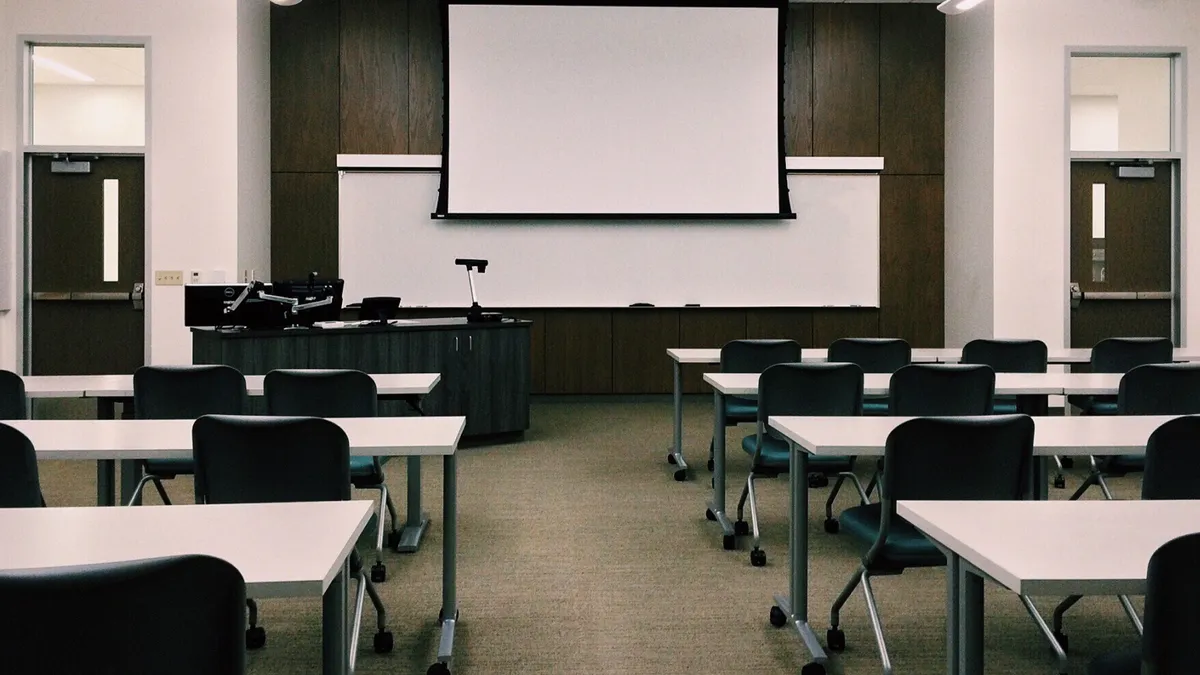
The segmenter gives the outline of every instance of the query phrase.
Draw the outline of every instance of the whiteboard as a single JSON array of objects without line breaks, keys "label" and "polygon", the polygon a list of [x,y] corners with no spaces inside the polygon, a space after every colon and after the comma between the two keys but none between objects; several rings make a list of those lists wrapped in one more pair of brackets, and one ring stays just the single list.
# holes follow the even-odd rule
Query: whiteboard
[{"label": "whiteboard", "polygon": [[345,302],[354,302],[369,296],[401,296],[405,306],[464,307],[471,305],[466,270],[453,264],[456,258],[481,258],[491,261],[485,274],[475,276],[479,300],[485,308],[624,307],[636,302],[673,307],[691,304],[721,307],[879,307],[879,176],[872,173],[793,173],[787,179],[796,220],[760,221],[466,221],[430,219],[437,199],[438,170],[393,171],[342,171],[339,186],[339,274],[345,281]]}]

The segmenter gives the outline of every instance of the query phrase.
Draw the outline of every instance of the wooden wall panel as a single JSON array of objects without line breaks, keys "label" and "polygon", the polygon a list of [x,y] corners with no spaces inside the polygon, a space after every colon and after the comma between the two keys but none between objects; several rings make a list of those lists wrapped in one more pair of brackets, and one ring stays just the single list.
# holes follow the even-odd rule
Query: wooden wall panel
[{"label": "wooden wall panel", "polygon": [[811,156],[813,152],[813,43],[812,39],[813,21],[813,6],[809,4],[790,4],[788,8],[787,27],[784,61],[784,118],[785,154],[789,156]]},{"label": "wooden wall panel", "polygon": [[336,173],[273,173],[272,178],[271,215],[271,274],[273,279],[301,278],[314,271],[325,277],[336,277],[338,260],[337,218],[338,214],[338,177]]},{"label": "wooden wall panel", "polygon": [[945,16],[931,6],[915,4],[881,6],[880,43],[880,150],[885,159],[885,173],[900,174],[942,174],[944,165],[945,93]]},{"label": "wooden wall panel", "polygon": [[341,113],[340,142],[341,152],[348,154],[408,154],[409,122],[409,48],[408,31],[409,9],[406,0],[354,0],[341,3],[340,109]]},{"label": "wooden wall panel", "polygon": [[339,3],[335,0],[312,0],[293,7],[271,6],[271,76],[272,172],[332,171],[338,150],[339,100]]},{"label": "wooden wall panel", "polygon": [[834,340],[845,337],[880,337],[879,309],[815,309],[813,313],[813,346],[819,348],[827,348]]},{"label": "wooden wall panel", "polygon": [[506,316],[530,320],[534,324],[530,327],[531,393],[536,394],[545,393],[545,362],[546,330],[545,324],[546,314],[543,310],[514,309],[503,311]]},{"label": "wooden wall panel", "polygon": [[[734,339],[743,339],[747,337],[746,322],[746,310],[728,309],[688,309],[680,312],[680,347],[703,348],[717,348]],[[684,369],[684,391],[688,393],[711,393],[711,389],[702,382],[702,373],[717,369],[715,366],[689,366]]]},{"label": "wooden wall panel", "polygon": [[746,310],[746,334],[748,338],[776,339],[781,338],[796,340],[803,348],[812,347],[813,327],[813,311],[806,309],[755,309]]},{"label": "wooden wall panel", "polygon": [[944,345],[944,217],[943,178],[939,176],[882,176],[881,181],[881,266],[889,272],[882,277],[881,292],[880,331],[882,335],[904,337],[915,347],[936,347]]},{"label": "wooden wall panel", "polygon": [[408,114],[409,128],[408,148],[411,154],[438,154],[442,153],[443,101],[443,40],[438,0],[409,0],[409,110]]},{"label": "wooden wall panel", "polygon": [[672,389],[672,373],[666,349],[679,346],[680,340],[679,320],[680,310],[639,309],[613,310],[612,326],[613,358],[613,393],[630,394],[662,393]]},{"label": "wooden wall panel", "polygon": [[879,156],[879,91],[880,57],[879,28],[880,10],[877,4],[815,4],[813,28],[813,155],[818,156]]},{"label": "wooden wall panel", "polygon": [[613,359],[612,312],[608,310],[557,310],[546,314],[545,381],[545,392],[552,394],[575,393],[589,393],[604,394],[612,392]]}]

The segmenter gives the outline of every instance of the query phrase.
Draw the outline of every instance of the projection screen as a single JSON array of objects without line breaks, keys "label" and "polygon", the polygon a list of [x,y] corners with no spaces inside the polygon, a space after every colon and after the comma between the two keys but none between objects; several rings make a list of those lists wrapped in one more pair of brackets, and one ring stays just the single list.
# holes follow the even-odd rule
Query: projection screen
[{"label": "projection screen", "polygon": [[443,170],[435,217],[591,218],[596,217],[793,218],[787,196],[782,137],[782,55],[786,4],[767,3],[733,6],[629,6],[475,3],[450,1],[444,5],[446,94]]}]

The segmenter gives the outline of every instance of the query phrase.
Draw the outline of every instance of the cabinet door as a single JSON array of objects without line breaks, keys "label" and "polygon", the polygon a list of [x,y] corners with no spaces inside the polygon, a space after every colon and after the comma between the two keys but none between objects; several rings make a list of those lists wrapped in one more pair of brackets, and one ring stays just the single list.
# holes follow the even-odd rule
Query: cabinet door
[{"label": "cabinet door", "polygon": [[466,434],[486,434],[522,431],[529,427],[530,355],[529,332],[527,328],[508,329],[480,329],[467,331],[464,385],[466,389]]},{"label": "cabinet door", "polygon": [[406,331],[400,340],[393,344],[390,356],[390,372],[417,372],[424,373],[437,372],[442,378],[429,395],[424,398],[422,408],[427,415],[441,416],[466,415],[463,363],[463,352],[466,348],[466,338],[459,335],[462,331],[429,330],[425,331]]}]

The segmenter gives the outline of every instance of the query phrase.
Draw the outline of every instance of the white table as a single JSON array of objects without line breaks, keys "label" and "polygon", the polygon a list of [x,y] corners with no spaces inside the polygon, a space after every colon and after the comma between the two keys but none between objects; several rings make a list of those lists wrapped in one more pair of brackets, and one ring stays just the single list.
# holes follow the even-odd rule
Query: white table
[{"label": "white table", "polygon": [[[827,655],[808,622],[808,543],[807,539],[808,505],[807,469],[809,456],[883,456],[887,437],[895,427],[912,417],[781,417],[768,418],[768,424],[788,440],[791,447],[790,458],[789,588],[786,595],[774,595],[775,605],[798,632],[815,661],[822,664],[827,663]],[[1045,458],[1062,454],[1117,455],[1139,455],[1144,453],[1147,440],[1153,431],[1175,416],[1079,416],[1075,417],[1035,417],[1034,454],[1043,460],[1036,463],[1035,485],[1043,498],[1046,482]],[[1061,536],[1064,531],[1078,532],[1078,522],[1059,528],[1044,521],[1035,528]],[[1115,534],[1110,532],[1101,538],[1110,542]]]},{"label": "white table", "polygon": [[[104,375],[30,376],[22,377],[28,398],[96,398],[98,403],[98,418],[103,419],[115,419],[115,403],[123,402],[127,414],[132,409],[133,377],[130,373]],[[403,554],[417,551],[429,523],[429,516],[421,508],[421,466],[419,457],[410,457],[407,463],[407,501],[406,520],[395,549]],[[420,414],[420,398],[430,393],[440,380],[439,373],[372,374],[379,400],[404,400]],[[120,504],[128,503],[140,479],[140,468],[136,461],[127,460],[122,464],[120,494]],[[98,493],[111,495],[115,476],[115,464],[110,460],[98,464],[97,471]],[[264,375],[245,376],[248,396],[261,396],[264,392]],[[99,503],[103,505],[107,503],[103,498]]]},{"label": "white table", "polygon": [[[456,571],[457,473],[455,452],[465,426],[465,417],[374,417],[330,419],[347,434],[351,454],[357,456],[443,456],[443,598],[441,616],[442,631],[438,659],[448,663],[452,654],[455,624],[457,620]],[[124,420],[23,420],[4,423],[24,433],[31,440],[39,459],[50,459],[99,461],[192,458],[192,420]]]},{"label": "white table", "polygon": [[1014,502],[941,502],[901,501],[896,508],[899,514],[923,532],[947,553],[948,596],[947,601],[948,648],[947,671],[951,675],[981,675],[983,671],[983,578],[988,578],[1019,595],[1144,595],[1149,558],[1162,545],[1179,536],[1200,532],[1200,501],[1086,501]]},{"label": "white table", "polygon": [[247,597],[323,597],[322,625],[323,671],[326,675],[343,675],[348,672],[350,660],[348,601],[349,554],[374,512],[370,501],[168,506],[116,509],[94,507],[29,509],[0,509],[0,568],[7,571],[107,563],[199,553],[223,559],[234,565],[245,578]]}]

